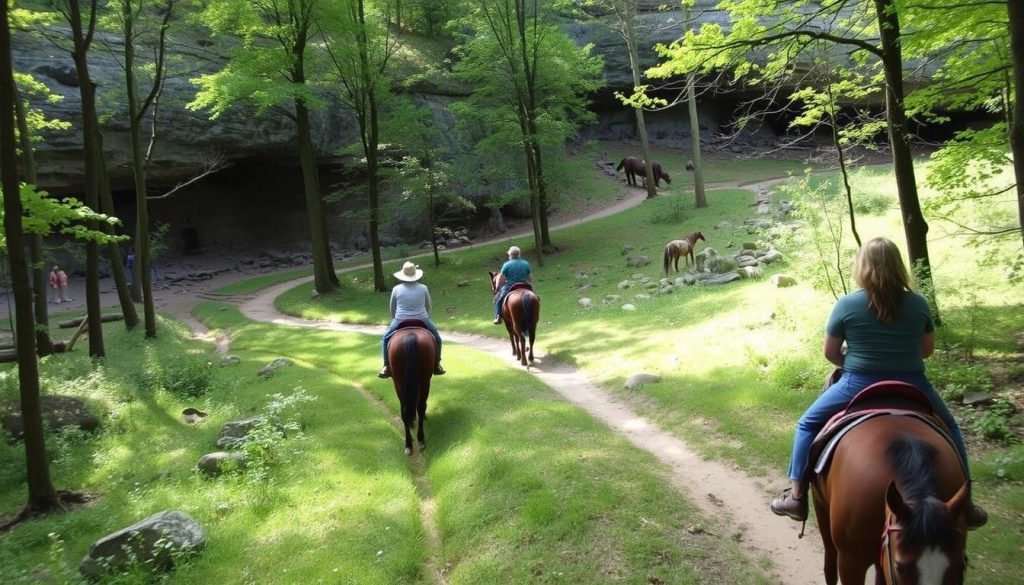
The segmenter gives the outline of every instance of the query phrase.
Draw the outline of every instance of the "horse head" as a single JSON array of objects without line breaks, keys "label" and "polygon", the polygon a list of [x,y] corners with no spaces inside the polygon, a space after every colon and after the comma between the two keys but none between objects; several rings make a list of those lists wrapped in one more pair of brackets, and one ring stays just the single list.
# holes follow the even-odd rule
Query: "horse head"
[{"label": "horse head", "polygon": [[702,232],[699,231],[695,233],[696,237],[695,236],[694,243],[698,240],[707,241],[702,233]]},{"label": "horse head", "polygon": [[489,280],[492,291],[492,295],[497,293],[497,280],[500,273],[490,272],[489,270]]},{"label": "horse head", "polygon": [[665,171],[661,171],[661,178],[664,179],[667,184],[671,184],[671,182],[670,175],[666,172]]},{"label": "horse head", "polygon": [[964,518],[969,500],[969,482],[965,482],[951,498],[944,502],[932,496],[913,502],[908,502],[894,481],[888,485],[885,496],[886,508],[886,522],[880,562],[885,582],[890,585],[961,585],[964,581],[965,568],[966,524]]}]

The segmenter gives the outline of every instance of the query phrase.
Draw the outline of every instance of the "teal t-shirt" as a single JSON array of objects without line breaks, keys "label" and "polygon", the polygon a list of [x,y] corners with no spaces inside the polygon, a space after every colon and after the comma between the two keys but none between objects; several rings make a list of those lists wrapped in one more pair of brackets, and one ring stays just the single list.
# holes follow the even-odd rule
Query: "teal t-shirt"
[{"label": "teal t-shirt", "polygon": [[521,258],[517,258],[505,262],[502,266],[500,272],[505,276],[507,285],[523,282],[527,282],[532,270],[530,264]]},{"label": "teal t-shirt", "polygon": [[835,305],[826,327],[826,333],[833,337],[845,339],[848,347],[843,366],[846,371],[866,373],[916,373],[925,371],[921,352],[921,337],[934,331],[934,324],[928,304],[921,295],[909,291],[905,293],[896,319],[889,323],[880,323],[868,305],[868,298],[865,290],[858,290],[839,299]]}]

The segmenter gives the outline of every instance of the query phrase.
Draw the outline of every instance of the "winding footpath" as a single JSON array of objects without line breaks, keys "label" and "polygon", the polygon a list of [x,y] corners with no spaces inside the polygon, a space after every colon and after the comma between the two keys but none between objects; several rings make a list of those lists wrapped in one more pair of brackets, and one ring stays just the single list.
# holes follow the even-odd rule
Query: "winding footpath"
[{"label": "winding footpath", "polygon": [[[634,412],[629,406],[603,389],[583,372],[571,366],[546,359],[542,353],[528,371],[568,401],[585,410],[608,427],[655,456],[668,468],[670,481],[679,493],[699,506],[706,519],[705,530],[718,535],[728,534],[740,543],[756,566],[765,566],[768,574],[779,582],[791,585],[821,583],[822,549],[816,527],[809,522],[806,537],[798,539],[800,524],[772,515],[768,509],[768,500],[785,482],[781,475],[769,486],[726,463],[701,458],[685,443]],[[263,289],[251,297],[240,299],[240,310],[248,319],[277,325],[380,336],[381,327],[333,323],[296,318],[279,313],[274,306],[274,300],[286,291],[312,279],[305,277]],[[507,339],[445,331],[445,343],[456,343],[498,356],[516,368],[522,367],[511,358]],[[562,228],[613,214],[643,203],[645,192],[634,189],[617,203],[596,213],[556,226]],[[778,179],[745,186],[756,194],[765,192]],[[206,328],[189,315],[185,320],[201,335]],[[718,189],[738,185],[715,185]],[[505,240],[515,236],[506,235],[497,240]]]}]

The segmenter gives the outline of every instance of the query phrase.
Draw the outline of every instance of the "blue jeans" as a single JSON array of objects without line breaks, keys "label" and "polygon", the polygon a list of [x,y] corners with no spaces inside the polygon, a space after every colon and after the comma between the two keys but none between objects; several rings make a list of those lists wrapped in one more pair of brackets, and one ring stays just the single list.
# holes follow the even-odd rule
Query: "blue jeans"
[{"label": "blue jeans", "polygon": [[510,284],[506,282],[498,290],[495,297],[494,307],[495,311],[495,318],[501,317],[501,307],[504,300],[507,295]]},{"label": "blue jeans", "polygon": [[800,480],[807,465],[811,445],[815,437],[832,416],[844,409],[859,391],[874,383],[887,380],[896,380],[912,384],[920,390],[928,399],[934,411],[944,422],[950,431],[950,435],[965,467],[968,468],[968,460],[961,429],[942,399],[934,389],[923,373],[898,374],[888,373],[857,373],[845,371],[839,380],[824,391],[805,412],[798,422],[794,438],[789,471],[789,479]]},{"label": "blue jeans", "polygon": [[[385,366],[388,365],[388,344],[391,338],[397,329],[399,324],[404,320],[393,319],[391,323],[383,336],[381,343],[383,362]],[[437,357],[436,362],[440,363],[442,342],[438,331],[433,323],[428,319],[421,319],[434,338],[437,346]]]}]

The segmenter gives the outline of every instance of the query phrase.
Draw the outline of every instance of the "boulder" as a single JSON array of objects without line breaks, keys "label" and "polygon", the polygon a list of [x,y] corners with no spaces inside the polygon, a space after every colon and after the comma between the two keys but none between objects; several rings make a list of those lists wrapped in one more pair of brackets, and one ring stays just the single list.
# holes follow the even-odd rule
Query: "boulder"
[{"label": "boulder", "polygon": [[259,377],[267,379],[273,376],[277,369],[291,365],[291,361],[285,358],[277,358],[259,370],[257,374]]},{"label": "boulder", "polygon": [[218,476],[230,469],[243,468],[248,458],[245,453],[219,451],[203,455],[199,460],[197,464],[199,471],[209,476]]},{"label": "boulder", "polygon": [[662,379],[658,376],[653,374],[641,373],[640,374],[636,374],[627,379],[625,383],[625,387],[630,390],[635,390],[641,386],[658,382]]},{"label": "boulder", "polygon": [[771,283],[775,286],[779,288],[788,287],[796,285],[797,283],[796,279],[791,276],[781,274],[777,274],[772,276]]},{"label": "boulder", "polygon": [[[79,398],[57,395],[46,395],[40,397],[40,403],[43,421],[50,430],[59,431],[68,428],[75,428],[89,432],[95,431],[99,427],[100,419],[88,410],[86,402]],[[13,440],[19,440],[23,437],[24,427],[20,408],[20,404],[11,402],[0,409],[3,413],[0,424]]]},{"label": "boulder", "polygon": [[79,570],[82,575],[91,579],[101,579],[107,572],[122,570],[136,563],[154,570],[165,570],[173,567],[175,559],[181,554],[201,549],[205,546],[207,538],[203,528],[192,518],[180,511],[163,511],[102,538],[92,544],[87,554],[80,563]]},{"label": "boulder", "polygon": [[264,420],[262,416],[254,416],[225,423],[222,429],[216,444],[218,448],[229,448],[237,446],[241,444],[245,436],[254,428]]},{"label": "boulder", "polygon": [[583,308],[589,308],[593,306],[593,302],[592,299],[585,297],[579,299],[578,304]]}]

